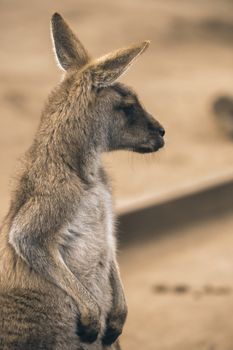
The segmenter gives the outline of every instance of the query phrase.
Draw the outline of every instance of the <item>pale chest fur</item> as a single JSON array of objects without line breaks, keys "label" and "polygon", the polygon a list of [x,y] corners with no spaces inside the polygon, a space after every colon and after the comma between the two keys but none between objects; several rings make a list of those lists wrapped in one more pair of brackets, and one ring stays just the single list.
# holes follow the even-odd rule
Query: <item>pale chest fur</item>
[{"label": "pale chest fur", "polygon": [[64,226],[61,231],[59,237],[59,249],[62,256],[69,269],[85,283],[90,284],[93,280],[93,276],[100,280],[107,278],[110,263],[114,256],[115,252],[115,240],[113,226],[113,219],[111,194],[104,184],[99,184],[87,191],[81,199],[73,217],[71,221]]}]

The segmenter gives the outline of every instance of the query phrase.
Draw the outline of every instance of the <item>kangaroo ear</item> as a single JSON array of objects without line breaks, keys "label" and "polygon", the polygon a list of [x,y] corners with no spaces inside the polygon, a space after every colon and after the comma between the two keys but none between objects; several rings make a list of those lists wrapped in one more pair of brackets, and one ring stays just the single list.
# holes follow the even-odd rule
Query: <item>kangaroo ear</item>
[{"label": "kangaroo ear", "polygon": [[146,50],[149,45],[150,41],[144,41],[144,42],[130,46],[126,48],[120,49],[112,53],[106,55],[95,61],[91,68],[93,83],[94,86],[107,86],[111,84],[123,74],[131,65],[136,59],[138,57]]},{"label": "kangaroo ear", "polygon": [[79,69],[88,63],[90,59],[88,54],[84,47],[79,40],[71,30],[60,14],[56,13],[52,16],[51,23],[52,37],[55,51],[57,59],[59,64],[64,70],[69,70],[67,69],[74,68]]}]

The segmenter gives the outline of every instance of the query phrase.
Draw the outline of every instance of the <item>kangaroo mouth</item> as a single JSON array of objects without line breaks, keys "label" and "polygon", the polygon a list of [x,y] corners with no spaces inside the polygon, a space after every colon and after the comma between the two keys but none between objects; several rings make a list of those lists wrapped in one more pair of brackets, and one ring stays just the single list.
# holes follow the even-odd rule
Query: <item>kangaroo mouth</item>
[{"label": "kangaroo mouth", "polygon": [[165,143],[163,137],[159,136],[157,139],[155,144],[153,145],[144,144],[134,148],[133,151],[139,153],[143,154],[148,153],[152,153],[157,151],[164,146]]},{"label": "kangaroo mouth", "polygon": [[134,152],[143,154],[147,153],[151,153],[156,151],[149,147],[145,147],[144,146],[140,147],[133,149]]}]

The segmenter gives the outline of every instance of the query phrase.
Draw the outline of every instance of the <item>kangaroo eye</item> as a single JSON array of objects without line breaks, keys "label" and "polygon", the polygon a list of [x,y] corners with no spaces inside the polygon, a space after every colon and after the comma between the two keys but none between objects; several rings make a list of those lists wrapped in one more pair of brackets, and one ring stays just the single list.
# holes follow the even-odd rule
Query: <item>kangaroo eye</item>
[{"label": "kangaroo eye", "polygon": [[119,105],[118,105],[114,108],[118,111],[123,111],[126,115],[127,113],[127,115],[132,113],[134,109],[134,106],[133,105],[121,104]]},{"label": "kangaroo eye", "polygon": [[122,109],[127,116],[131,116],[129,115],[133,114],[134,110],[134,106],[132,105],[125,105],[127,106],[123,106]]}]

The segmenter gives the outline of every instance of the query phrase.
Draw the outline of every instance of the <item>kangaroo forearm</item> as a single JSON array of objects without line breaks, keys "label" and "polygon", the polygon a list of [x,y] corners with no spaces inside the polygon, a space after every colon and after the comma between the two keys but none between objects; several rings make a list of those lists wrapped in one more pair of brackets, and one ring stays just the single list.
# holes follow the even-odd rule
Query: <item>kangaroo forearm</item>
[{"label": "kangaroo forearm", "polygon": [[17,233],[11,232],[11,237],[10,242],[17,253],[31,268],[41,276],[61,289],[71,297],[79,308],[82,304],[84,309],[86,305],[92,305],[95,303],[91,295],[76,277],[72,273],[65,264],[56,247],[48,247],[48,241],[47,244],[38,243],[35,239],[32,241],[33,234],[32,232],[26,237],[25,233]]},{"label": "kangaroo forearm", "polygon": [[[127,313],[127,308],[123,289],[120,277],[118,270],[117,264],[114,260],[111,265],[110,276],[110,282],[112,290],[112,305],[106,321],[106,328],[104,336],[102,340],[103,344],[108,346],[114,343],[121,333],[126,319]],[[120,349],[119,345],[116,345],[116,349]],[[115,347],[112,348],[115,349]]]},{"label": "kangaroo forearm", "polygon": [[127,310],[125,297],[123,288],[117,264],[115,261],[113,261],[111,266],[110,279],[111,286],[113,293],[112,292],[113,298],[112,302],[113,306],[112,308],[116,310],[120,310],[125,309],[125,313],[127,313]]},{"label": "kangaroo forearm", "polygon": [[[66,265],[61,256],[56,246],[50,244],[50,246],[48,241],[44,244],[35,239],[36,235],[31,232],[30,235],[25,235],[25,232],[16,232],[18,233],[11,232],[10,239],[10,243],[21,258],[36,272],[45,279],[55,285],[72,298],[78,310],[78,321],[80,333],[80,337],[82,337],[83,341],[93,341],[97,338],[100,328],[100,309],[93,297],[89,292],[73,274]],[[30,238],[34,236],[33,240]]]}]

